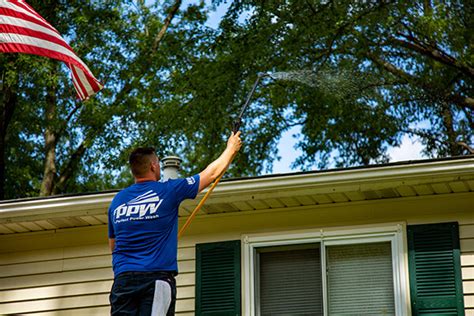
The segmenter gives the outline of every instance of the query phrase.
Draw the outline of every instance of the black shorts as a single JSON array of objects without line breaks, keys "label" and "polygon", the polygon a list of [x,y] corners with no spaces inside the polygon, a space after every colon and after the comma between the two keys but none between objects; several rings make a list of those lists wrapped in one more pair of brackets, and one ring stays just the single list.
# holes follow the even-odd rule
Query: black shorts
[{"label": "black shorts", "polygon": [[115,277],[110,295],[111,311],[111,315],[131,315],[150,316],[153,308],[155,297],[155,288],[157,280],[167,281],[171,289],[171,302],[166,316],[172,316],[175,314],[176,292],[176,283],[173,272],[124,272]]}]

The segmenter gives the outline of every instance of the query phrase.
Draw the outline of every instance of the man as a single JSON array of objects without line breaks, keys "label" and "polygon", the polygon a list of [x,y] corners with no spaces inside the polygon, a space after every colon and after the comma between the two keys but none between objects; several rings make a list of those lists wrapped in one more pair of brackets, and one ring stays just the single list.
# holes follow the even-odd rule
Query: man
[{"label": "man", "polygon": [[119,192],[114,198],[108,210],[109,226],[109,243],[113,259],[114,281],[110,295],[111,315],[174,315],[176,296],[176,285],[174,277],[177,273],[177,249],[178,209],[181,202],[186,199],[192,199],[218,177],[229,165],[233,157],[239,150],[241,146],[240,131],[228,138],[227,146],[223,153],[203,171],[193,177],[160,182],[160,167],[158,158],[152,148],[136,148],[129,157],[131,170],[136,183]]}]

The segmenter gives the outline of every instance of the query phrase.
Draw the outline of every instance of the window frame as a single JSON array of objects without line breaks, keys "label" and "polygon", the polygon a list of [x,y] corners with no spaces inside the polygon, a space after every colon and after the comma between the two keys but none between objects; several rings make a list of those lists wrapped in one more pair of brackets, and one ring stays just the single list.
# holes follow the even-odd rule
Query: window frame
[{"label": "window frame", "polygon": [[[391,223],[378,225],[331,228],[322,228],[307,230],[288,231],[279,233],[249,234],[242,235],[242,287],[243,311],[245,315],[254,316],[260,315],[257,311],[258,305],[257,291],[258,261],[258,248],[262,248],[274,246],[284,246],[314,243],[320,243],[321,259],[321,270],[326,272],[326,247],[334,245],[371,243],[388,241],[391,243],[395,306],[395,316],[411,315],[409,284],[407,235],[406,230],[406,223]],[[328,316],[327,278],[327,274],[323,272],[322,280],[323,292],[323,315]]]}]

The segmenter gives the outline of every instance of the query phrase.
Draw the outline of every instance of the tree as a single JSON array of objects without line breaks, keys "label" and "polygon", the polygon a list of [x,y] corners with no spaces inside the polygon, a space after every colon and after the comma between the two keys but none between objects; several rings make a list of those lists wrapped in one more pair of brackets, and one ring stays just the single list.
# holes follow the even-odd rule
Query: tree
[{"label": "tree", "polygon": [[[177,97],[188,96],[190,108],[202,109],[209,99],[223,107],[205,113],[210,121],[218,121],[234,112],[258,71],[284,71],[311,70],[319,84],[312,87],[289,81],[280,81],[261,85],[245,133],[250,144],[248,156],[241,156],[240,166],[248,165],[240,173],[261,172],[264,167],[270,167],[275,151],[275,143],[283,131],[296,124],[302,125],[302,137],[297,145],[305,153],[297,159],[295,167],[308,168],[316,165],[322,169],[334,160],[339,167],[389,161],[386,152],[388,146],[397,146],[404,134],[419,136],[425,145],[425,154],[434,157],[452,156],[467,153],[473,142],[473,66],[472,5],[469,1],[461,2],[419,1],[403,2],[369,1],[233,1],[221,24],[215,40],[207,45],[212,49],[190,67],[183,67],[183,75],[175,81],[188,83]],[[211,149],[215,146],[204,132],[202,138]],[[226,106],[232,106],[232,111],[227,111]],[[213,132],[221,135],[222,129]]]},{"label": "tree", "polygon": [[161,156],[172,153],[184,158],[185,174],[201,171],[223,148],[233,119],[237,114],[259,72],[290,72],[292,79],[307,81],[310,86],[294,80],[263,79],[246,114],[243,130],[245,145],[227,176],[257,175],[270,170],[277,155],[276,145],[283,132],[294,126],[301,126],[302,134],[297,145],[304,153],[295,162],[294,168],[325,168],[334,162],[338,166],[349,166],[388,161],[387,147],[399,145],[402,135],[416,135],[424,141],[426,155],[440,157],[464,154],[472,150],[474,122],[473,99],[473,65],[472,4],[468,2],[413,1],[409,2],[372,1],[228,1],[230,7],[216,30],[205,26],[209,8],[202,2],[196,5],[181,6],[181,0],[151,6],[142,1],[117,1],[108,2],[55,1],[31,2],[34,7],[58,28],[93,71],[106,85],[106,89],[84,104],[76,102],[67,69],[59,63],[32,56],[0,56],[2,80],[0,143],[5,168],[0,159],[0,178],[4,169],[6,198],[101,190],[123,187],[132,180],[125,166],[127,154],[136,145],[155,146]]},{"label": "tree", "polygon": [[[143,106],[140,88],[158,84],[162,80],[155,74],[165,64],[158,48],[173,18],[177,14],[181,1],[173,1],[165,15],[158,15],[164,9],[158,5],[148,6],[142,2],[126,1],[92,2],[87,4],[82,1],[71,2],[55,1],[29,2],[42,16],[53,23],[62,35],[69,39],[72,47],[95,72],[108,75],[99,79],[108,82],[108,89],[94,98],[82,104],[75,100],[67,69],[59,63],[35,56],[13,55],[2,55],[2,88],[5,92],[2,101],[1,151],[4,163],[0,164],[2,184],[1,198],[34,195],[47,195],[90,188],[102,188],[106,182],[110,186],[123,184],[111,176],[118,171],[100,174],[100,168],[123,144],[119,137],[129,137],[125,133],[137,107]],[[105,156],[93,151],[105,147]],[[43,175],[41,180],[33,180],[41,177],[39,171],[43,160]],[[115,130],[118,124],[123,126],[122,132]],[[91,159],[99,157],[92,165]],[[26,172],[32,168],[34,173]],[[130,175],[123,180],[130,180]],[[23,162],[28,163],[26,169]],[[104,179],[98,180],[102,175]]]}]

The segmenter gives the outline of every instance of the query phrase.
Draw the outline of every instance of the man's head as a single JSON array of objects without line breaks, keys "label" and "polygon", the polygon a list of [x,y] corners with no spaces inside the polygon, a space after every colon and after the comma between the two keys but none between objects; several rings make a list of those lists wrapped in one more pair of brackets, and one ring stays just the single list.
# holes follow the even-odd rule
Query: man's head
[{"label": "man's head", "polygon": [[129,161],[131,169],[133,175],[136,180],[143,179],[159,181],[160,177],[160,168],[159,161],[154,149],[150,147],[142,148],[144,147],[139,147],[132,151],[129,157]]}]

